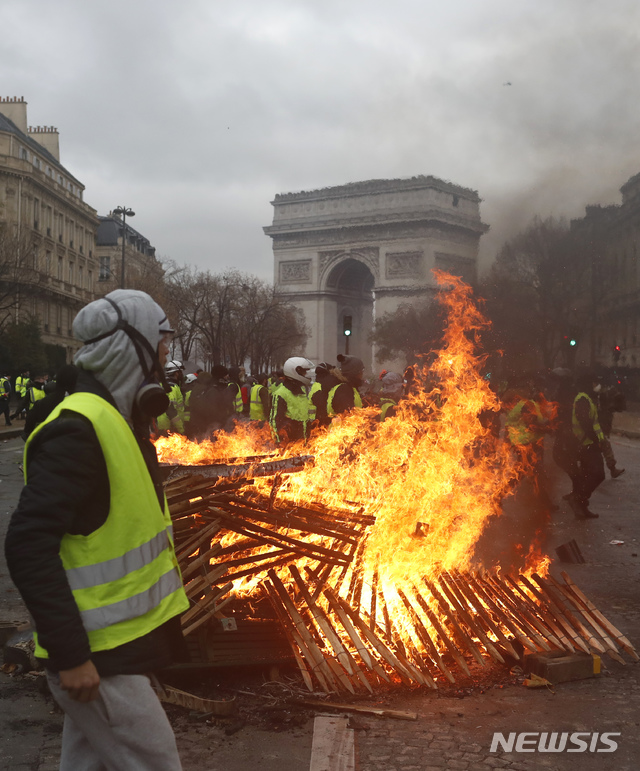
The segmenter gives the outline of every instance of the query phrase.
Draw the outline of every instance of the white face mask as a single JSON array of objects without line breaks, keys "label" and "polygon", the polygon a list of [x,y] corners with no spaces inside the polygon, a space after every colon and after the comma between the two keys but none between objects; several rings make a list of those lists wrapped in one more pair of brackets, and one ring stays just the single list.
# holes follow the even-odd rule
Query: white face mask
[{"label": "white face mask", "polygon": [[602,385],[599,383],[595,385],[593,389],[595,393],[600,393],[602,389]]}]

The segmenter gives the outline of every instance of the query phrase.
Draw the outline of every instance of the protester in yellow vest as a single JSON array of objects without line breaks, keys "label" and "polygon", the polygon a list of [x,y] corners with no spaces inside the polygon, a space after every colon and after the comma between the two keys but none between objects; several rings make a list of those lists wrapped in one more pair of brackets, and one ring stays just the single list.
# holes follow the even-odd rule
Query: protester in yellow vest
[{"label": "protester in yellow vest", "polygon": [[181,361],[175,359],[168,362],[165,367],[165,376],[170,386],[170,390],[168,394],[170,403],[167,411],[157,418],[157,427],[159,432],[164,434],[168,432],[177,433],[184,433],[184,425],[185,401],[182,389],[184,367]]},{"label": "protester in yellow vest", "polygon": [[117,290],[81,309],[73,324],[73,333],[83,344],[73,359],[80,372],[74,389],[30,435],[24,450],[25,485],[7,532],[5,550],[10,573],[31,615],[36,629],[36,656],[44,663],[51,692],[65,713],[60,768],[64,771],[79,769],[181,769],[172,729],[147,675],[170,664],[183,644],[179,616],[189,607],[174,551],[171,524],[156,456],[148,437],[149,420],[165,411],[168,403],[163,368],[168,351],[167,337],[172,331],[163,311],[145,292]]},{"label": "protester in yellow vest", "polygon": [[384,421],[387,418],[396,415],[396,408],[403,394],[404,382],[402,376],[394,372],[386,372],[381,378],[380,401],[381,412],[380,413],[380,422]]},{"label": "protester in yellow vest", "polygon": [[311,383],[308,373],[314,366],[309,360],[303,357],[291,357],[285,363],[283,367],[284,378],[282,384],[273,392],[270,419],[270,423],[275,441],[279,444],[285,444],[306,439],[308,435],[310,419],[310,407],[306,389]]},{"label": "protester in yellow vest", "polygon": [[593,397],[596,378],[587,374],[578,380],[578,392],[574,398],[571,418],[573,434],[578,444],[578,453],[576,467],[571,476],[573,485],[571,493],[566,498],[577,519],[589,519],[598,518],[599,514],[592,512],[589,508],[590,496],[605,478],[604,463],[602,449],[606,439],[599,423],[598,412]]},{"label": "protester in yellow vest", "polygon": [[326,362],[321,362],[315,369],[315,373],[316,379],[309,390],[308,396],[310,403],[311,420],[318,426],[329,426],[332,418],[327,415],[327,403],[330,392],[333,388],[341,383],[342,379],[339,374],[331,364]]},{"label": "protester in yellow vest", "polygon": [[255,378],[255,382],[252,386],[250,392],[250,405],[249,416],[250,420],[261,422],[266,420],[270,413],[271,402],[268,387],[268,375],[265,373],[260,373]]},{"label": "protester in yellow vest", "polygon": [[364,366],[362,360],[354,356],[339,354],[337,358],[339,365],[339,373],[343,382],[333,387],[329,393],[327,401],[327,415],[332,416],[337,415],[362,406],[362,400],[358,388],[363,384]]},{"label": "protester in yellow vest", "polygon": [[4,415],[6,427],[12,425],[10,417],[10,406],[11,389],[10,376],[8,374],[0,376],[0,412]]}]

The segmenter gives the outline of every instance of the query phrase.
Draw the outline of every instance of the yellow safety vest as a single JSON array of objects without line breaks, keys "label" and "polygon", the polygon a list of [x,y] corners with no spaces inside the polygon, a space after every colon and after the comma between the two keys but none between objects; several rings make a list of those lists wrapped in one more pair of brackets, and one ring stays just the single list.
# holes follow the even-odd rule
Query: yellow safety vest
[{"label": "yellow safety vest", "polygon": [[29,380],[28,378],[23,378],[21,375],[16,378],[15,384],[16,392],[22,397],[24,397],[26,393],[27,387]]},{"label": "yellow safety vest", "polygon": [[273,394],[273,399],[270,416],[270,423],[276,443],[280,441],[276,424],[276,419],[278,408],[278,401],[281,397],[287,404],[286,418],[302,423],[303,427],[304,436],[307,437],[307,429],[310,418],[309,400],[306,393],[294,394],[282,383]]},{"label": "yellow safety vest", "polygon": [[265,420],[266,417],[260,396],[262,389],[266,387],[257,383],[252,386],[250,394],[250,419],[258,421]]},{"label": "yellow safety vest", "polygon": [[173,418],[169,418],[167,413],[160,415],[157,419],[157,425],[159,430],[164,431],[170,430],[176,433],[183,433],[184,429],[184,415],[185,407],[184,398],[179,384],[174,384],[171,389],[168,395],[171,404],[175,409],[177,414]]},{"label": "yellow safety vest", "polygon": [[[329,393],[327,401],[327,413],[329,416],[333,416],[336,414],[333,408],[333,401],[336,391],[340,385],[344,385],[341,383],[332,388]],[[362,400],[358,391],[354,386],[353,388],[354,396],[354,408],[362,408]]]},{"label": "yellow safety vest", "polygon": [[[173,546],[171,521],[166,500],[163,509],[159,504],[155,488],[139,446],[128,424],[116,409],[99,396],[88,393],[77,393],[66,397],[28,437],[24,452],[25,485],[27,483],[28,453],[31,442],[44,425],[57,418],[64,409],[77,412],[91,422],[104,455],[110,484],[110,507],[106,522],[89,536],[65,534],[60,543],[60,557],[93,651],[110,650],[143,636],[189,608]],[[37,658],[48,658],[48,654],[35,636]]]},{"label": "yellow safety vest", "polygon": [[578,420],[576,414],[576,405],[578,400],[582,398],[588,399],[589,407],[589,416],[594,430],[599,441],[604,442],[605,438],[599,422],[598,412],[595,404],[588,394],[581,392],[576,395],[573,403],[572,416],[572,429],[574,434],[584,448],[585,447],[593,444],[593,440],[587,437]]},{"label": "yellow safety vest", "polygon": [[385,397],[381,397],[381,409],[380,422],[384,421],[386,419],[388,410],[393,406],[397,406],[397,402],[391,398]]},{"label": "yellow safety vest", "polygon": [[533,400],[521,400],[511,409],[506,418],[505,424],[508,436],[512,444],[521,446],[531,444],[540,440],[543,436],[543,432],[533,430],[532,427],[525,425],[521,416],[522,411],[527,404],[531,404],[536,412],[536,417],[537,421],[540,425],[544,422],[544,418],[537,402]]},{"label": "yellow safety vest", "polygon": [[310,413],[310,419],[311,421],[315,420],[317,411],[316,405],[313,403],[312,398],[314,394],[321,390],[321,382],[316,381],[312,384],[308,394],[309,405]]},{"label": "yellow safety vest", "polygon": [[234,404],[235,412],[239,414],[243,414],[243,408],[244,406],[242,397],[241,386],[235,383],[229,383],[229,388],[235,388],[236,392],[234,400]]},{"label": "yellow safety vest", "polygon": [[30,395],[29,406],[28,408],[31,409],[37,401],[43,399],[46,395],[44,389],[40,389],[32,386],[29,390]]}]

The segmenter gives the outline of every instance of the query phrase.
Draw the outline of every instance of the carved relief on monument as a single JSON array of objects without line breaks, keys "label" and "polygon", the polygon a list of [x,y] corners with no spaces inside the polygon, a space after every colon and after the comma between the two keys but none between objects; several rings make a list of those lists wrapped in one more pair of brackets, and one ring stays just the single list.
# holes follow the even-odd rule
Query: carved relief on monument
[{"label": "carved relief on monument", "polygon": [[476,265],[475,260],[471,258],[449,253],[435,252],[435,268],[459,277],[468,283],[474,283],[476,274]]},{"label": "carved relief on monument", "polygon": [[422,251],[413,251],[409,252],[399,252],[395,253],[391,252],[387,253],[385,262],[386,268],[385,275],[387,279],[406,278],[418,278],[424,276],[424,256]]},{"label": "carved relief on monument", "polygon": [[311,260],[299,260],[291,261],[281,262],[279,266],[279,283],[293,283],[298,284],[311,282]]}]

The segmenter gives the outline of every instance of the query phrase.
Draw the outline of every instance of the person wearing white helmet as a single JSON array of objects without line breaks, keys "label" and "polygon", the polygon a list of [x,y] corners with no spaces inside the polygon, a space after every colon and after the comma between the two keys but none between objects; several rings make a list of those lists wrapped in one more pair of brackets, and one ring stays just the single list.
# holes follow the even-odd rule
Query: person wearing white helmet
[{"label": "person wearing white helmet", "polygon": [[296,356],[287,359],[283,366],[283,383],[273,392],[270,416],[270,423],[275,440],[279,445],[306,439],[311,418],[310,405],[307,394],[307,388],[312,383],[308,375],[314,364],[305,357]]},{"label": "person wearing white helmet", "polygon": [[181,361],[173,359],[167,362],[165,366],[165,376],[171,388],[168,395],[170,402],[166,412],[159,416],[157,420],[157,428],[159,433],[164,434],[169,432],[174,433],[184,433],[185,413],[186,408],[184,395],[182,389],[184,367]]}]

